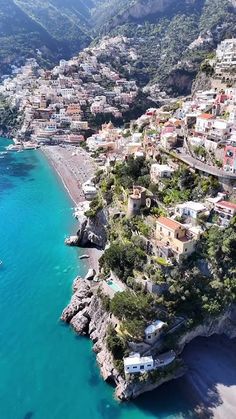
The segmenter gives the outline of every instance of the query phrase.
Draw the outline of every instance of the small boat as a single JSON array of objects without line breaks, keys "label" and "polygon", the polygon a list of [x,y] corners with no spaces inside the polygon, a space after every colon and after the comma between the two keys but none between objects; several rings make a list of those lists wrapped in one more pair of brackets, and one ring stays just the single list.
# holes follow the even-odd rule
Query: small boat
[{"label": "small boat", "polygon": [[22,146],[18,144],[12,144],[6,147],[7,152],[8,151],[17,151],[22,149]]},{"label": "small boat", "polygon": [[83,254],[85,255],[81,255],[80,258],[81,259],[86,259],[90,257],[88,254]]}]

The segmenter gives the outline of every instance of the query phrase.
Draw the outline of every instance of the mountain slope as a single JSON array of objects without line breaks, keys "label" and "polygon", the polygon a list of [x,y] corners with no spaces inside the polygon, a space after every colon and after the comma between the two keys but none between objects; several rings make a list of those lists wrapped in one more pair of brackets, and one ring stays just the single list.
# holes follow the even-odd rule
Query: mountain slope
[{"label": "mountain slope", "polygon": [[[1,61],[0,75],[9,70],[9,64],[21,64],[28,57],[37,56],[38,60],[44,65],[56,63],[61,58],[68,58],[88,45],[91,40],[90,36],[86,32],[90,15],[88,5],[93,6],[92,1],[86,0],[86,4],[81,0],[66,0],[67,7],[64,7],[64,1],[60,0],[0,0],[0,63]],[[37,49],[41,50],[39,56]]]},{"label": "mountain slope", "polygon": [[[133,39],[134,44],[139,52],[139,57],[130,70],[130,77],[136,78],[141,85],[157,83],[171,94],[185,94],[190,91],[192,80],[196,74],[201,63],[208,53],[212,51],[223,38],[236,36],[236,0],[81,0],[0,0],[0,75],[8,69],[8,64],[24,62],[25,58],[37,55],[38,60],[44,65],[52,65],[62,58],[68,58],[78,52],[90,43],[91,39],[97,37],[98,41],[103,34],[110,35],[122,34]],[[40,49],[40,55],[36,52]]]},{"label": "mountain slope", "polygon": [[114,34],[121,34],[131,37],[139,52],[139,58],[131,70],[131,76],[135,77],[142,84],[158,82],[161,88],[172,94],[188,94],[191,89],[192,81],[196,74],[202,61],[208,53],[214,50],[219,42],[226,37],[236,36],[236,13],[232,1],[226,0],[177,0],[137,0],[129,7],[124,9],[108,21],[103,31],[110,31]]}]

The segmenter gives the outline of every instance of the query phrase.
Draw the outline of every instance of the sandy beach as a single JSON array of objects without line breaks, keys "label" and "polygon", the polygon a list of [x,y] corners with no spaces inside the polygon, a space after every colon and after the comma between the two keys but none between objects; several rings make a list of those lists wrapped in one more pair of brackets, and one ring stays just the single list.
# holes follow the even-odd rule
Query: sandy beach
[{"label": "sandy beach", "polygon": [[96,164],[86,151],[70,146],[63,147],[59,146],[44,146],[40,148],[54,168],[61,179],[65,188],[76,205],[81,202],[85,200],[82,190],[82,184],[90,179],[94,176],[96,169]]},{"label": "sandy beach", "polygon": [[198,418],[236,419],[236,339],[231,340],[224,336],[219,336],[215,335],[209,338],[199,338],[190,343],[183,352],[183,357],[189,368],[188,372],[181,380],[182,384],[191,398],[193,398],[196,409],[196,414]]},{"label": "sandy beach", "polygon": [[[236,339],[231,340],[223,336],[215,336],[208,338],[199,338],[190,343],[185,349],[182,355],[189,369],[186,375],[182,378],[178,380],[178,384],[193,402],[195,407],[196,417],[206,419],[210,418],[221,419],[236,419]],[[75,156],[75,148],[69,146],[65,148],[57,146],[48,146],[41,149],[59,176],[75,205],[85,200],[82,190],[82,184],[91,178],[94,174],[96,170],[96,165],[89,155],[83,149]],[[103,251],[93,248],[85,248],[82,253],[89,254],[90,258],[84,262],[90,268],[94,268],[98,273],[99,260]]]},{"label": "sandy beach", "polygon": [[[67,192],[76,206],[85,199],[82,189],[82,184],[93,177],[97,168],[95,163],[86,151],[68,145],[67,147],[53,146],[45,146],[41,147],[41,150],[44,154],[60,178]],[[87,262],[89,268],[93,268],[98,271],[99,264],[98,262],[103,252],[104,251],[94,248],[84,248],[83,253],[89,254],[90,257]]]}]

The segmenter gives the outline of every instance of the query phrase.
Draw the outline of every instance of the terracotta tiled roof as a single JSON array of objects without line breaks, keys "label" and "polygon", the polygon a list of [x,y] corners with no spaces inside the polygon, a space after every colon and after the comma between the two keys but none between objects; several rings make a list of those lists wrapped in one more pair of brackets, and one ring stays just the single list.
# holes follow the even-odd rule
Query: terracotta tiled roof
[{"label": "terracotta tiled roof", "polygon": [[173,230],[179,229],[180,226],[182,226],[182,224],[169,218],[161,216],[157,220],[158,223],[161,224],[167,228]]},{"label": "terracotta tiled roof", "polygon": [[210,114],[204,113],[200,115],[199,114],[198,118],[205,119],[214,119],[214,116]]},{"label": "terracotta tiled roof", "polygon": [[217,208],[218,206],[220,207],[224,207],[228,209],[235,209],[236,211],[236,204],[235,204],[231,202],[225,201],[221,201],[217,203],[216,204]]}]

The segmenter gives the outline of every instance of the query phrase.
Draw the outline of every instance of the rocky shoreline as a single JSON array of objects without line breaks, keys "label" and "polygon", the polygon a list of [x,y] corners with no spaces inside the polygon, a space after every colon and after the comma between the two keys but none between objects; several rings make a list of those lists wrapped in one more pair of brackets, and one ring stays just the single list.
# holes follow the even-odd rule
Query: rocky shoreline
[{"label": "rocky shoreline", "polygon": [[172,374],[156,382],[148,381],[144,383],[129,381],[125,380],[124,378],[115,368],[112,355],[107,348],[106,343],[106,336],[109,325],[114,324],[114,320],[111,314],[105,311],[102,305],[102,302],[97,293],[99,285],[77,276],[73,284],[73,295],[69,304],[63,311],[61,316],[61,320],[69,324],[77,334],[84,336],[89,336],[93,343],[93,349],[97,356],[97,360],[101,373],[103,379],[108,382],[116,384],[116,389],[115,393],[117,398],[122,401],[133,399],[146,392],[154,389],[168,381],[181,376],[185,373],[185,368],[181,367],[174,375]]},{"label": "rocky shoreline", "polygon": [[[72,327],[77,334],[84,336],[89,336],[93,343],[93,349],[97,356],[97,360],[103,380],[115,384],[116,388],[115,393],[117,398],[122,401],[134,399],[145,392],[152,391],[166,382],[180,377],[186,373],[186,366],[181,365],[172,372],[155,381],[149,380],[142,382],[135,380],[127,380],[115,369],[113,358],[106,345],[106,337],[109,325],[115,325],[115,320],[111,314],[104,310],[101,299],[98,294],[99,284],[92,281],[89,281],[78,276],[73,283],[73,294],[70,302],[66,308],[62,311],[61,320]],[[214,334],[225,334],[231,338],[236,337],[236,307],[234,306],[229,309],[221,316],[207,322],[203,325],[200,325],[182,335],[178,343],[178,355],[180,355],[187,344],[197,337],[208,337]]]}]

